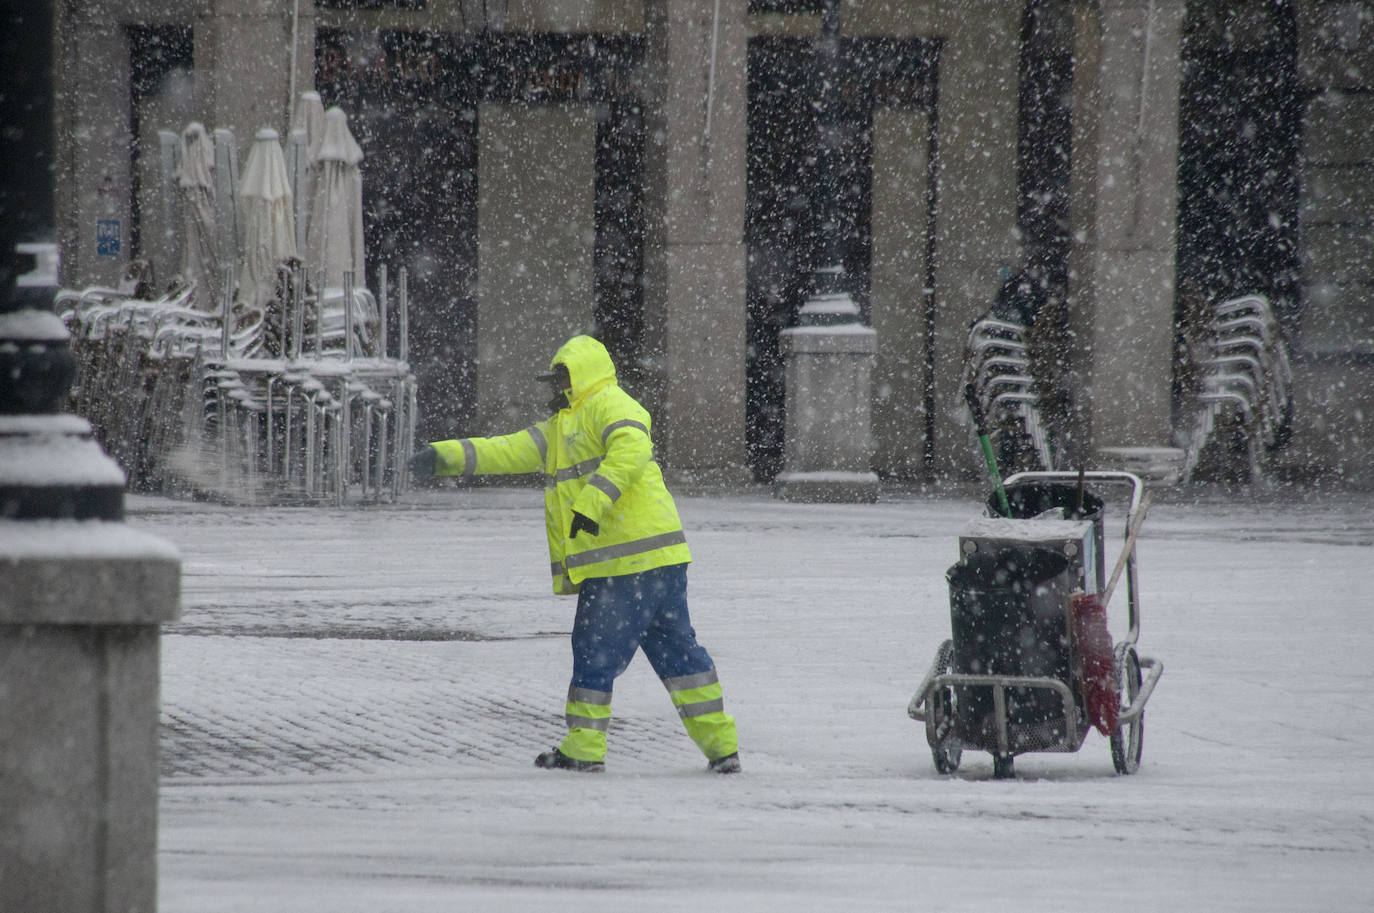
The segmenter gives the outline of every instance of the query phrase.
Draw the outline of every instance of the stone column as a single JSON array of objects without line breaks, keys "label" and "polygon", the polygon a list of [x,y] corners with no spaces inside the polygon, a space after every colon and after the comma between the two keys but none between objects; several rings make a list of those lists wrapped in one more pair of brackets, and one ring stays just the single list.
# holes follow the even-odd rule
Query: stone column
[{"label": "stone column", "polygon": [[846,293],[813,296],[799,313],[799,325],[782,331],[780,345],[785,361],[785,434],[783,471],[775,478],[775,494],[782,499],[807,502],[871,502],[877,500],[879,481],[871,466],[874,449],[871,424],[872,376],[877,350],[877,332],[859,323],[859,311]]},{"label": "stone column", "polygon": [[[284,137],[289,133],[293,20],[292,3],[262,3],[251,0],[215,0],[208,14],[194,22],[196,82],[204,123],[211,128],[234,129],[240,162],[244,159],[257,129],[268,126]],[[313,73],[313,2],[302,1],[300,19],[294,23],[297,41],[295,89],[298,95],[308,88],[306,73]]]},{"label": "stone column", "polygon": [[645,350],[652,388],[646,399],[654,409],[656,442],[671,474],[725,481],[745,481],[745,357],[746,281],[744,231],[746,119],[746,3],[727,3],[713,4],[712,0],[647,0],[645,200]]},{"label": "stone column", "polygon": [[1181,30],[1185,9],[1184,0],[1103,0],[1077,9],[1073,199],[1075,247],[1071,255],[1070,300],[1074,327],[1090,344],[1087,361],[1077,366],[1082,383],[1079,406],[1087,409],[1090,450],[1075,456],[1092,462],[1101,447],[1163,446],[1172,443],[1171,398],[1174,307],[1174,276]]}]

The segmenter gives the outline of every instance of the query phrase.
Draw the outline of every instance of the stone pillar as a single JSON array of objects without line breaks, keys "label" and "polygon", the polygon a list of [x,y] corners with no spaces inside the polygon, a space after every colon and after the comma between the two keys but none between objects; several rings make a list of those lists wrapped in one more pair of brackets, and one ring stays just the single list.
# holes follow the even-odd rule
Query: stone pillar
[{"label": "stone pillar", "polygon": [[248,2],[241,0],[214,0],[209,13],[195,21],[194,53],[198,102],[203,108],[202,120],[208,127],[233,129],[237,140],[239,160],[243,162],[257,130],[265,126],[276,130],[281,137],[289,135],[292,85],[292,34],[296,31],[296,94],[307,90],[313,74],[314,3],[301,2],[301,18],[293,18],[293,4]]},{"label": "stone pillar", "polygon": [[1076,246],[1071,256],[1070,301],[1075,329],[1090,342],[1089,361],[1078,366],[1090,427],[1091,452],[1077,455],[1093,462],[1093,452],[1103,447],[1165,446],[1172,438],[1171,401],[1181,28],[1185,11],[1185,0],[1104,0],[1079,6],[1076,56],[1073,200]]},{"label": "stone pillar", "polygon": [[652,388],[645,399],[654,410],[656,442],[671,474],[723,481],[745,481],[745,353],[746,279],[744,233],[746,121],[746,4],[690,0],[647,0],[645,200],[645,351]]},{"label": "stone pillar", "polygon": [[776,496],[788,500],[810,502],[871,502],[877,500],[878,480],[871,467],[874,449],[871,425],[872,375],[877,349],[877,331],[860,324],[858,311],[846,293],[812,297],[799,314],[800,325],[781,331],[780,347],[785,360],[785,433],[783,470],[774,480]]}]

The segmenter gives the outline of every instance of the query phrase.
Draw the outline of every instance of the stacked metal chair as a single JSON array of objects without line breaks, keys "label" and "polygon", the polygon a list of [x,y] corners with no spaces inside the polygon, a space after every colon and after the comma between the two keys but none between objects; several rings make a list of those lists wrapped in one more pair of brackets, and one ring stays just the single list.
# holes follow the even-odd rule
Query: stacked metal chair
[{"label": "stacked metal chair", "polygon": [[1263,480],[1263,453],[1281,447],[1290,435],[1292,415],[1292,378],[1287,349],[1267,298],[1261,295],[1248,295],[1223,301],[1211,308],[1208,349],[1197,365],[1201,380],[1194,406],[1195,415],[1186,444],[1182,479],[1189,482],[1197,471],[1204,449],[1215,443],[1226,447],[1230,442],[1218,440],[1224,431],[1237,434],[1243,443],[1250,479],[1256,482]]},{"label": "stacked metal chair", "polygon": [[[352,495],[371,500],[397,496],[408,483],[404,464],[414,432],[416,387],[405,357],[405,275],[401,276],[402,358],[386,357],[384,319],[385,311],[366,288],[347,287],[322,301],[308,290],[298,265],[287,265],[293,281],[283,282],[276,312],[280,334],[266,340],[267,318],[241,327],[228,299],[217,314],[191,308],[194,287],[181,285],[156,300],[131,297],[133,289],[91,288],[59,294],[57,309],[72,336],[79,374],[70,409],[89,418],[106,449],[120,462],[136,489],[177,493],[191,491],[240,502],[277,501],[342,503]],[[330,310],[341,312],[340,326],[331,331]]]},{"label": "stacked metal chair", "polygon": [[971,382],[978,397],[988,424],[989,437],[1004,471],[1054,470],[1054,459],[1040,411],[1031,364],[1026,326],[984,315],[970,326],[965,357],[965,386]]}]

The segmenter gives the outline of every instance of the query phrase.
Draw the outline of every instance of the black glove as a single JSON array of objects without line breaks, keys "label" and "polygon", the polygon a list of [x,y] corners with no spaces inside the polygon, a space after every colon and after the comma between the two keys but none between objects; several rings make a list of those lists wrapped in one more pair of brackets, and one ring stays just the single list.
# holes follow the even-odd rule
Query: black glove
[{"label": "black glove", "polygon": [[593,536],[599,535],[599,524],[587,517],[579,513],[574,511],[570,531],[570,538],[575,538],[579,532],[586,532]]},{"label": "black glove", "polygon": [[437,450],[431,445],[427,445],[409,458],[408,467],[410,475],[416,479],[422,479],[434,476],[437,468]]}]

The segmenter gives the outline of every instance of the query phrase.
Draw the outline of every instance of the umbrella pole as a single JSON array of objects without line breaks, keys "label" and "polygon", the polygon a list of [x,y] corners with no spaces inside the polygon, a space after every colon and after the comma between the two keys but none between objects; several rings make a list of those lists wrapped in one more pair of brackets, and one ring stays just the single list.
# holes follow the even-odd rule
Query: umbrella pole
[{"label": "umbrella pole", "polygon": [[233,302],[235,278],[234,269],[231,264],[224,270],[225,282],[222,305],[221,357],[228,359],[230,348],[231,327],[233,318]]},{"label": "umbrella pole", "polygon": [[400,333],[399,348],[399,361],[408,362],[409,349],[408,332],[408,268],[402,267],[399,273],[399,329]]},{"label": "umbrella pole", "polygon": [[292,310],[292,328],[290,356],[293,361],[299,361],[301,355],[304,326],[304,310],[306,271],[303,264],[293,265]]},{"label": "umbrella pole", "polygon": [[387,296],[388,272],[387,266],[384,262],[379,268],[378,283],[379,337],[377,351],[379,359],[386,359],[388,323],[387,318],[388,301]]},{"label": "umbrella pole", "polygon": [[343,356],[346,361],[351,361],[353,354],[353,339],[354,317],[353,309],[354,277],[353,271],[347,270],[343,274],[344,322],[344,349]]},{"label": "umbrella pole", "polygon": [[322,329],[325,292],[324,286],[325,276],[324,270],[319,270],[318,275],[316,293],[314,356],[317,361],[322,358],[322,346],[323,334]]}]

